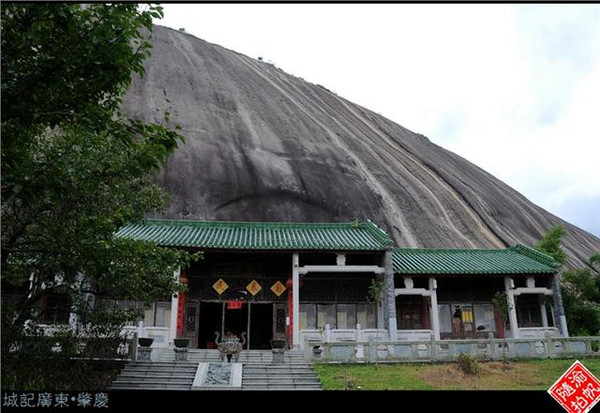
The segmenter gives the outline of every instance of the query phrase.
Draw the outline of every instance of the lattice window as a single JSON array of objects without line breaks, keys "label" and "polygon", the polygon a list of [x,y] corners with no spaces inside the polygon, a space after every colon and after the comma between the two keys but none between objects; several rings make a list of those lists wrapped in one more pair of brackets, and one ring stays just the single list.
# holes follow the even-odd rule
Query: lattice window
[{"label": "lattice window", "polygon": [[285,334],[286,328],[286,309],[281,307],[277,307],[276,312],[276,318],[275,323],[276,333],[281,334]]}]

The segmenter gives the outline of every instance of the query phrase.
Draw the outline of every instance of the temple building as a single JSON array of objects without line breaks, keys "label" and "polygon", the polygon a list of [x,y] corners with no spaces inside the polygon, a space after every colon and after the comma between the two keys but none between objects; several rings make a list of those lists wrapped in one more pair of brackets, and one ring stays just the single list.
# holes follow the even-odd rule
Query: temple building
[{"label": "temple building", "polygon": [[[330,223],[270,223],[147,220],[121,228],[116,237],[152,241],[164,246],[203,252],[203,258],[173,275],[188,287],[186,292],[156,303],[146,311],[143,322],[146,336],[154,338],[154,346],[170,346],[176,337],[189,337],[193,348],[214,349],[216,335],[246,333],[246,349],[268,349],[272,340],[285,340],[290,347],[304,348],[309,341],[436,340],[467,338],[532,338],[568,335],[558,284],[558,265],[551,257],[521,245],[501,250],[408,249],[395,247],[389,236],[372,222]],[[499,303],[505,301],[509,317],[503,317]]]}]

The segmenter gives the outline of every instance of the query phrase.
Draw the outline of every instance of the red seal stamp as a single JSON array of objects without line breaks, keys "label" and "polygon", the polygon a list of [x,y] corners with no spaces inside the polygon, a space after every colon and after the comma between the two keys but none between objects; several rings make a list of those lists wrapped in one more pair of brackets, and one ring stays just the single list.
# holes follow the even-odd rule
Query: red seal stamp
[{"label": "red seal stamp", "polygon": [[600,399],[600,381],[584,366],[579,361],[575,361],[571,367],[551,386],[548,392],[562,407],[570,413],[588,413],[592,408]]}]

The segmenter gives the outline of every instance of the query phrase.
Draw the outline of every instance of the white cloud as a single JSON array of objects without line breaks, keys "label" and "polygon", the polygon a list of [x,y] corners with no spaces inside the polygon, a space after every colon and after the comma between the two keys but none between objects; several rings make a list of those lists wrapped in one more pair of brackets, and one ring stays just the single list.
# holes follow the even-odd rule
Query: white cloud
[{"label": "white cloud", "polygon": [[[375,111],[465,157],[503,180],[543,207],[559,215],[568,210],[569,219],[575,210],[568,202],[594,202],[600,193],[598,162],[600,127],[597,114],[600,100],[600,5],[542,5],[344,4],[258,4],[166,4],[163,24],[177,29],[181,27],[200,38],[254,57],[260,56],[292,74],[325,86],[348,99]],[[594,228],[577,217],[576,222],[590,231]]]},{"label": "white cloud", "polygon": [[[600,235],[596,217],[586,214],[585,220],[573,216],[573,202],[596,203],[600,195],[598,156],[600,152],[600,123],[597,118],[600,104],[600,25],[582,28],[581,14],[591,15],[584,9],[566,16],[567,21],[559,19],[558,14],[565,14],[561,7],[537,15],[530,15],[537,10],[527,10],[530,19],[522,22],[518,30],[521,55],[512,60],[507,60],[507,64],[523,67],[513,78],[518,86],[508,84],[506,91],[515,96],[511,106],[510,98],[498,101],[507,115],[504,119],[497,113],[477,113],[477,117],[487,124],[477,129],[467,127],[458,139],[449,143],[448,147],[483,167],[517,189],[539,205]],[[582,50],[577,42],[580,38],[587,45]],[[581,210],[592,211],[594,207],[582,205]],[[600,16],[596,7],[592,15]],[[551,33],[556,25],[558,34]]]}]

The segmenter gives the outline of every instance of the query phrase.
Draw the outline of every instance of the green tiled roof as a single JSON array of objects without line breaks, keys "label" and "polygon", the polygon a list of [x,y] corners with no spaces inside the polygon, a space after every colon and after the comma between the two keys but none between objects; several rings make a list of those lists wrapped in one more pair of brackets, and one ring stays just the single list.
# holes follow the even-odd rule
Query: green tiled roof
[{"label": "green tiled roof", "polygon": [[557,270],[558,264],[549,256],[522,245],[518,245],[502,250],[463,249],[406,249],[398,248],[393,250],[393,264],[395,273],[402,274],[554,274]]},{"label": "green tiled roof", "polygon": [[122,228],[116,233],[116,237],[152,241],[164,246],[192,247],[206,249],[288,250],[334,250],[347,251],[358,250],[383,251],[392,247],[392,241],[386,233],[371,222],[335,223],[260,223],[238,222],[208,222],[185,220],[148,220],[137,223],[130,224]]}]

